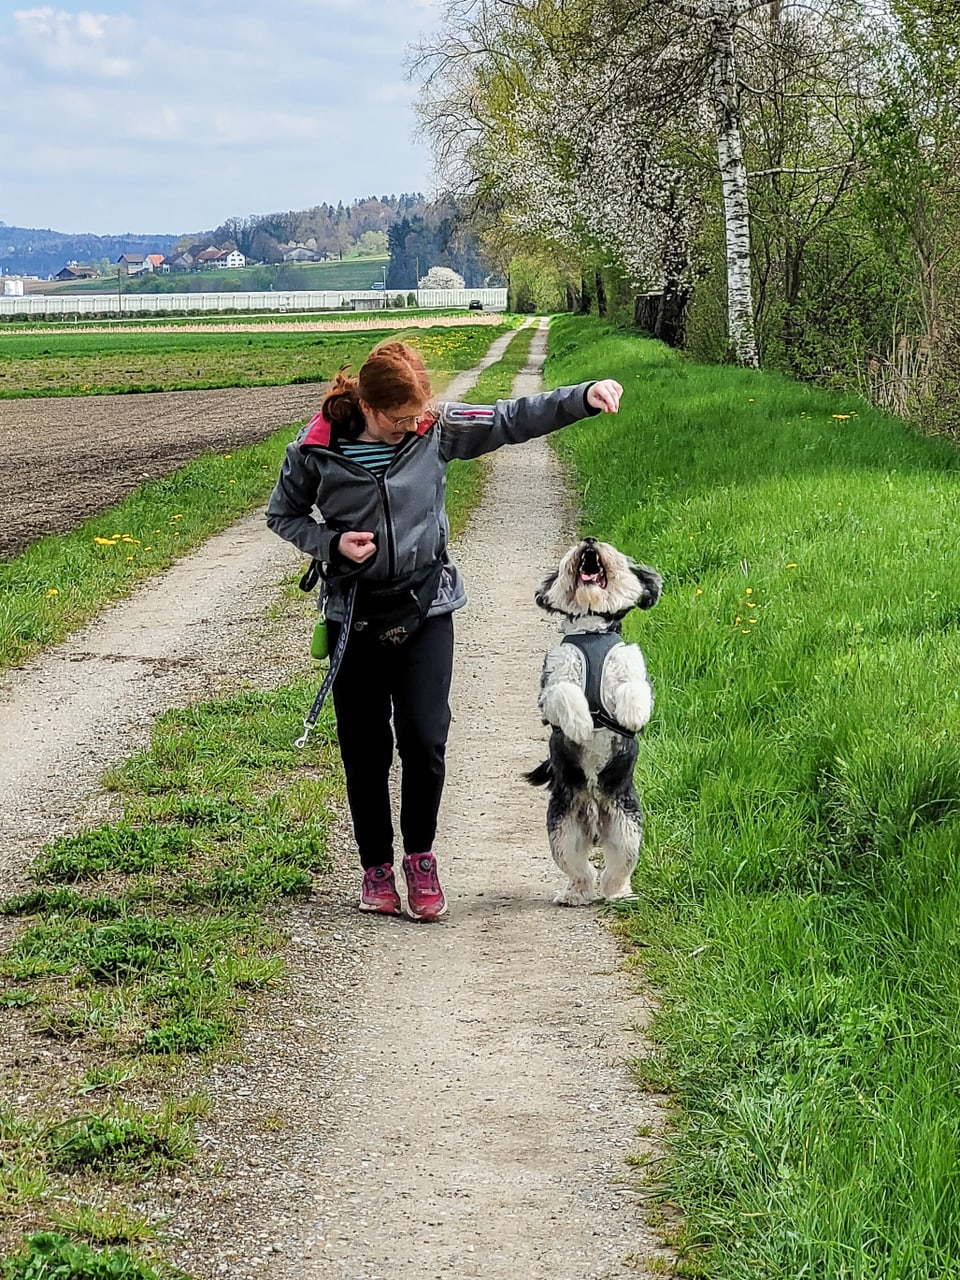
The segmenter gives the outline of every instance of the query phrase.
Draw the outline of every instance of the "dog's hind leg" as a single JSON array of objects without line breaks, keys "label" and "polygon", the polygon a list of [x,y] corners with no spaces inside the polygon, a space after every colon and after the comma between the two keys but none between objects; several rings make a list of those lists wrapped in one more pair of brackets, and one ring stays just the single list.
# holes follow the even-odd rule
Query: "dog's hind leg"
[{"label": "dog's hind leg", "polygon": [[548,810],[548,835],[552,855],[558,867],[568,878],[569,884],[553,898],[555,904],[570,906],[584,906],[597,900],[596,873],[590,859],[592,842],[586,833],[576,811],[552,802]]},{"label": "dog's hind leg", "polygon": [[600,810],[600,843],[604,860],[604,866],[599,883],[599,895],[605,899],[614,899],[630,896],[632,892],[631,877],[638,860],[642,836],[642,816],[638,803],[620,803]]}]

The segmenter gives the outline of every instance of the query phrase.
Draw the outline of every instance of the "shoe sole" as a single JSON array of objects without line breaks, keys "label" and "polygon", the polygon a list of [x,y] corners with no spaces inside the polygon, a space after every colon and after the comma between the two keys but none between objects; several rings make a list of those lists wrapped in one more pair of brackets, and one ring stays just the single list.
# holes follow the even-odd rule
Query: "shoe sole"
[{"label": "shoe sole", "polygon": [[448,906],[445,902],[443,906],[438,912],[427,914],[415,914],[408,906],[407,911],[408,918],[415,922],[426,923],[436,920],[442,919],[448,912]]},{"label": "shoe sole", "polygon": [[401,906],[387,908],[375,905],[363,903],[362,900],[358,905],[358,909],[362,912],[373,914],[382,914],[394,916],[398,916],[403,914]]}]

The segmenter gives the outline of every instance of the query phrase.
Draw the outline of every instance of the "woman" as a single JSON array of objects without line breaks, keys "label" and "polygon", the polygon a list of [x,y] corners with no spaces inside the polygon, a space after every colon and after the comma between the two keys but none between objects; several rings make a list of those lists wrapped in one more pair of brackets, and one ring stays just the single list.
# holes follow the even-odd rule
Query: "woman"
[{"label": "woman", "polygon": [[330,646],[334,648],[356,586],[351,628],[333,689],[339,747],[345,770],[348,799],[363,872],[359,908],[365,911],[399,915],[402,906],[394,877],[394,837],[388,783],[394,744],[391,716],[402,767],[400,818],[408,914],[415,920],[435,920],[447,911],[433,848],[444,778],[453,654],[452,613],[467,602],[460,575],[448,555],[448,524],[444,504],[446,466],[452,458],[474,458],[506,444],[528,441],[598,412],[617,412],[623,387],[609,379],[486,406],[444,403],[431,411],[432,388],[420,353],[402,342],[389,342],[373,350],[354,379],[339,372],[318,413],[290,446],[267,510],[268,527],[324,566]]}]

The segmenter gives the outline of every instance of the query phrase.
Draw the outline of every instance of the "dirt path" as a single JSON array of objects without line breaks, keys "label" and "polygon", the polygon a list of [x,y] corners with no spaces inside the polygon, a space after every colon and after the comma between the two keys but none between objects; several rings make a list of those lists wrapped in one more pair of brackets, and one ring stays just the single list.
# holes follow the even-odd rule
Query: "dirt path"
[{"label": "dirt path", "polygon": [[[465,1280],[605,1280],[639,1272],[628,1260],[651,1249],[624,1158],[647,1147],[636,1127],[660,1127],[660,1110],[630,1082],[623,1059],[644,1052],[638,1032],[648,1009],[618,970],[617,947],[594,911],[562,911],[549,903],[560,878],[546,852],[543,798],[518,777],[541,757],[546,739],[535,710],[540,661],[555,631],[532,605],[532,590],[571,534],[562,475],[548,446],[539,442],[496,454],[485,500],[456,551],[472,601],[460,615],[449,777],[438,848],[451,907],[450,920],[432,927],[360,915],[354,908],[358,875],[347,838],[340,853],[342,870],[293,914],[288,986],[254,1007],[241,1055],[197,1081],[214,1098],[213,1116],[200,1127],[206,1168],[218,1161],[222,1174],[144,1191],[144,1208],[175,1211],[169,1227],[171,1258],[200,1278],[299,1280],[456,1277]],[[0,829],[7,889],[36,845],[96,807],[102,769],[143,741],[156,711],[244,673],[269,684],[301,661],[303,637],[265,632],[261,612],[297,558],[253,517],[212,542],[53,654],[12,676],[0,702]],[[534,389],[532,368],[518,379],[517,393]],[[217,659],[236,654],[227,673]]]}]

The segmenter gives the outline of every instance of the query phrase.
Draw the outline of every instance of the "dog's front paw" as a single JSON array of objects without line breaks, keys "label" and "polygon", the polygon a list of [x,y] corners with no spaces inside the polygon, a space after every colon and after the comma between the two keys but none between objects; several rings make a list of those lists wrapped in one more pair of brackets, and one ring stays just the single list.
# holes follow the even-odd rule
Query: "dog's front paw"
[{"label": "dog's front paw", "polygon": [[593,720],[588,710],[583,710],[575,708],[567,708],[566,713],[560,719],[559,727],[565,736],[576,744],[583,746],[591,741],[594,730]]},{"label": "dog's front paw", "polygon": [[598,894],[591,888],[584,886],[583,887],[571,884],[561,891],[554,897],[553,902],[558,905],[576,907],[589,905],[598,900]]},{"label": "dog's front paw", "polygon": [[652,713],[652,696],[649,686],[643,686],[639,688],[629,687],[619,690],[615,703],[615,712],[617,720],[626,728],[634,732],[642,730],[649,721]]}]

